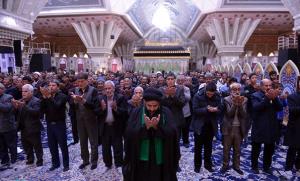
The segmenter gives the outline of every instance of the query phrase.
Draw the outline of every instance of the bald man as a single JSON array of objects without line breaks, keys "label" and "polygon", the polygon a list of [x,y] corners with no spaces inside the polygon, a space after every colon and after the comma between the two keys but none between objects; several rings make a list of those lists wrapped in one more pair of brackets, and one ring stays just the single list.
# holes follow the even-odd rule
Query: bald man
[{"label": "bald man", "polygon": [[279,92],[272,88],[272,81],[268,79],[263,79],[261,82],[261,90],[252,94],[251,98],[252,104],[253,115],[252,132],[252,151],[251,153],[252,169],[254,173],[259,173],[258,164],[258,159],[260,153],[261,145],[264,144],[263,161],[263,171],[267,173],[272,174],[270,169],[272,161],[272,157],[274,153],[275,146],[275,142],[279,134],[279,125],[277,121],[277,112],[282,110],[282,105],[278,97]]}]

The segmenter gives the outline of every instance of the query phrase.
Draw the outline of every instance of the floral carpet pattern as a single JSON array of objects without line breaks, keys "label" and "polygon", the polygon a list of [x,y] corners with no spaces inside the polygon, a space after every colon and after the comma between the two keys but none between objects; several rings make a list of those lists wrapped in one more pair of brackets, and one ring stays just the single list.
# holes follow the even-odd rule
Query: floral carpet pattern
[{"label": "floral carpet pattern", "polygon": [[[55,181],[63,180],[82,181],[118,181],[122,180],[122,174],[115,168],[107,170],[103,163],[101,146],[99,146],[99,154],[98,167],[94,170],[90,170],[90,166],[80,171],[78,168],[82,162],[80,156],[80,148],[79,144],[69,146],[70,166],[70,170],[66,172],[62,172],[63,166],[53,171],[49,171],[51,164],[51,158],[47,143],[46,133],[42,132],[44,152],[44,166],[40,167],[33,165],[29,166],[25,164],[25,155],[21,149],[21,145],[19,143],[19,160],[14,164],[7,166],[0,166],[0,181],[9,181],[13,180],[18,181],[36,181],[40,180]],[[272,170],[273,174],[271,175],[263,173],[260,169],[260,174],[254,174],[251,172],[250,161],[251,145],[246,143],[243,146],[241,157],[241,168],[245,174],[241,176],[232,169],[223,175],[218,171],[222,165],[222,146],[220,141],[215,140],[213,144],[213,156],[214,172],[210,173],[202,167],[200,173],[195,173],[193,165],[194,155],[194,145],[192,133],[190,139],[191,143],[189,148],[181,147],[181,158],[180,162],[181,172],[177,173],[178,179],[180,181],[212,180],[217,181],[226,180],[300,180],[300,173],[295,171],[291,172],[284,172],[284,166],[287,148],[283,146],[277,146],[275,156],[273,157]],[[68,131],[68,141],[72,143],[71,126],[68,119],[67,123]],[[260,156],[260,166],[261,164],[261,158]]]}]

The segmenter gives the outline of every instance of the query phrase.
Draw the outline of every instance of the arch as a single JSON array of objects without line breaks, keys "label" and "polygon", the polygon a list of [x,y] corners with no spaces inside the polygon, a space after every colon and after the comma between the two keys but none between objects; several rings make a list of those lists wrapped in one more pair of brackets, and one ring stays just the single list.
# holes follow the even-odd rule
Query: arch
[{"label": "arch", "polygon": [[296,92],[297,88],[297,83],[299,74],[299,70],[295,64],[292,60],[289,60],[289,61],[285,63],[281,70],[279,75],[279,79],[280,83],[282,83],[284,87],[284,92],[288,92],[290,94]]},{"label": "arch", "polygon": [[271,71],[275,71],[278,76],[279,74],[279,72],[276,66],[273,62],[271,62],[266,66],[264,76],[265,78],[269,78],[269,74]]},{"label": "arch", "polygon": [[[187,38],[185,33],[179,28],[175,25],[171,25],[171,26],[169,30],[167,30],[166,34],[173,30],[176,34],[174,34],[178,36],[176,37],[180,37],[180,40],[183,41]],[[164,33],[163,31],[156,27],[153,27],[145,33],[144,38],[149,40],[153,39],[152,38],[155,34],[160,33],[161,35],[162,31]]]},{"label": "arch", "polygon": [[243,68],[243,72],[244,72],[248,75],[252,73],[252,71],[251,67],[249,63],[246,63]]}]

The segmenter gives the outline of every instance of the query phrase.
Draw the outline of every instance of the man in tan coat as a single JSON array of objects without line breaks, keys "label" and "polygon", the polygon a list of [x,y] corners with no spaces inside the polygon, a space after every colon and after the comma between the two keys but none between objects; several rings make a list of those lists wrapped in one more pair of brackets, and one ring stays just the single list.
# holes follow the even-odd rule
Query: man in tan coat
[{"label": "man in tan coat", "polygon": [[247,114],[247,98],[240,95],[241,88],[241,84],[237,83],[230,84],[230,96],[224,98],[224,112],[225,112],[223,121],[222,125],[223,143],[223,165],[221,169],[221,173],[225,173],[228,169],[230,160],[230,150],[233,146],[233,169],[239,174],[243,175],[243,171],[240,168],[240,155],[241,145],[243,138],[247,136],[249,120]]}]

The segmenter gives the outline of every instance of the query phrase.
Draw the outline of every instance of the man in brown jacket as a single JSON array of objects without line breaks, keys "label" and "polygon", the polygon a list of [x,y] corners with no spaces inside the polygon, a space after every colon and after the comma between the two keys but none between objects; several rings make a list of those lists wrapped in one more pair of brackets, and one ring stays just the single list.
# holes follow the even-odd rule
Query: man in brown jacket
[{"label": "man in brown jacket", "polygon": [[230,84],[230,96],[224,98],[224,112],[225,112],[223,121],[222,125],[223,143],[223,165],[221,169],[221,173],[225,173],[228,170],[230,158],[230,150],[233,146],[233,169],[239,174],[243,175],[243,171],[240,168],[240,155],[241,145],[243,138],[247,136],[248,131],[248,127],[249,122],[247,114],[247,98],[240,95],[241,88],[241,84],[237,83]]}]

